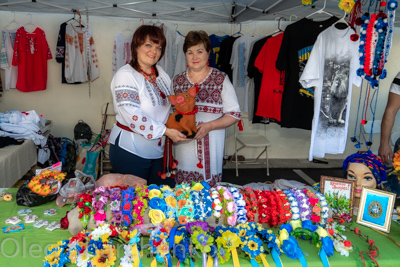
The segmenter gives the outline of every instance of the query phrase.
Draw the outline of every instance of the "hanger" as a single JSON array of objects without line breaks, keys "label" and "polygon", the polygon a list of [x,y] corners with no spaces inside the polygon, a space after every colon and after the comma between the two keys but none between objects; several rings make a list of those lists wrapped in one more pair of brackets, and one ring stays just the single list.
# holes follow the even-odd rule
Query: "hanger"
[{"label": "hanger", "polygon": [[282,20],[286,21],[287,20],[283,17],[279,17],[275,19],[275,21],[278,20],[278,29],[276,30],[270,34],[269,35],[275,36],[280,33],[284,31],[281,28],[281,22]]},{"label": "hanger", "polygon": [[144,25],[145,24],[143,19],[141,19],[139,20],[143,23],[140,25]]},{"label": "hanger", "polygon": [[128,20],[126,21],[127,25],[127,29],[126,27],[121,33],[127,32],[128,35],[129,33],[128,37],[131,37],[133,35],[134,31],[131,29],[130,29]]},{"label": "hanger", "polygon": [[326,6],[326,0],[324,0],[324,4],[322,8],[321,9],[316,11],[312,13],[305,17],[308,18],[316,14],[326,14],[332,17],[333,15],[330,13],[324,10]]},{"label": "hanger", "polygon": [[218,24],[218,30],[215,34],[214,32],[214,35],[218,36],[222,36],[221,37],[226,35],[227,34],[223,32],[220,28],[220,24]]},{"label": "hanger", "polygon": [[344,12],[344,16],[333,24],[333,26],[334,24],[336,28],[341,29],[345,29],[349,26],[347,21],[345,19],[347,15],[347,14],[348,13]]},{"label": "hanger", "polygon": [[14,18],[14,19],[7,24],[4,28],[7,29],[10,25],[14,23],[18,25],[16,26],[18,27],[11,29],[12,30],[16,29],[20,27],[20,24],[16,21],[15,16],[15,12],[13,12]]},{"label": "hanger", "polygon": [[231,35],[233,36],[239,34],[237,35],[242,35],[241,31],[242,27],[242,24],[239,22],[235,23],[238,24],[239,24],[240,28],[239,31]]},{"label": "hanger", "polygon": [[292,21],[292,17],[296,17],[294,18],[298,19],[297,15],[293,14],[289,17],[289,22],[291,23]]},{"label": "hanger", "polygon": [[37,27],[36,25],[32,23],[32,16],[29,12],[28,15],[29,17],[30,15],[30,20],[26,25],[25,23],[24,27],[27,32],[27,26],[33,26],[34,28],[35,29],[30,32],[33,32]]},{"label": "hanger", "polygon": [[80,21],[76,20],[75,16],[76,17],[77,10],[73,9],[71,9],[72,13],[73,11],[74,17],[66,21],[65,23],[67,23],[71,21],[75,21],[79,26],[79,22]]}]

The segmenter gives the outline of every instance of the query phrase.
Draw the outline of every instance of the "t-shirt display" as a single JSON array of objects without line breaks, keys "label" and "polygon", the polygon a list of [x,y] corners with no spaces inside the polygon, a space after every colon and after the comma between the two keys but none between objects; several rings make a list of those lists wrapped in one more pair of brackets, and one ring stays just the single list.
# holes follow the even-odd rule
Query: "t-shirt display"
[{"label": "t-shirt display", "polygon": [[235,41],[232,48],[232,52],[230,62],[233,72],[232,83],[236,91],[237,96],[241,110],[248,112],[248,97],[249,77],[248,79],[246,68],[248,65],[251,49],[251,45],[256,41],[261,38],[259,36],[253,37],[243,35],[236,40]]},{"label": "t-shirt display", "polygon": [[26,31],[24,27],[21,27],[17,30],[14,48],[14,52],[12,64],[18,67],[18,77],[16,87],[19,91],[26,92],[37,91],[46,89],[47,81],[47,60],[53,58],[43,30],[37,27],[34,31],[30,33]]},{"label": "t-shirt display", "polygon": [[233,45],[235,41],[240,36],[230,36],[221,42],[219,58],[218,57],[217,65],[221,66],[221,71],[225,72],[228,76],[231,82],[232,80],[232,67],[230,63],[230,59],[231,59]]},{"label": "t-shirt display", "polygon": [[276,63],[277,70],[285,70],[285,82],[284,91],[282,95],[281,122],[282,127],[290,128],[311,129],[311,125],[313,117],[314,97],[313,88],[303,88],[299,82],[299,78],[303,71],[308,59],[316,39],[321,32],[338,20],[335,16],[323,21],[314,21],[304,18],[286,27],[283,38],[282,43]]},{"label": "t-shirt display", "polygon": [[267,120],[265,118],[255,115],[257,108],[259,95],[261,86],[262,78],[262,74],[254,65],[255,61],[261,50],[268,38],[272,37],[271,36],[267,36],[255,42],[252,49],[247,69],[247,74],[249,78],[254,80],[253,98],[254,102],[252,107],[251,107],[249,102],[249,109],[248,116],[252,123],[263,123]]},{"label": "t-shirt display", "polygon": [[226,38],[230,35],[218,36],[214,34],[213,34],[209,36],[209,37],[211,44],[211,50],[209,60],[209,66],[212,67],[216,68],[220,70],[221,69],[221,65],[219,64],[217,64],[219,56],[221,42]]},{"label": "t-shirt display", "polygon": [[321,158],[325,156],[325,153],[336,154],[344,153],[347,138],[352,90],[352,85],[360,86],[362,81],[361,77],[357,76],[357,69],[359,68],[358,53],[359,42],[350,40],[350,36],[355,32],[349,27],[342,29],[338,29],[333,25],[324,31],[319,35],[300,79],[301,84],[306,88],[311,87],[315,87],[314,106],[314,117],[312,123],[311,143],[309,154],[309,160],[312,161],[314,156]]},{"label": "t-shirt display", "polygon": [[284,86],[284,71],[281,71],[276,68],[275,64],[279,51],[283,36],[283,32],[268,39],[262,49],[255,61],[255,65],[263,74],[262,82],[260,91],[256,113],[257,116],[268,118],[273,121],[280,122],[281,118],[281,103]]}]

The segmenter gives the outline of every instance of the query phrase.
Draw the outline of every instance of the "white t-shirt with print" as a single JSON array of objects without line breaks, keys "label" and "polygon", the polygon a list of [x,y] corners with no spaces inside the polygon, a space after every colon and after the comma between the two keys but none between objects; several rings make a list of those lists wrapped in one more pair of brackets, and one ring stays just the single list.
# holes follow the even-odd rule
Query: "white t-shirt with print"
[{"label": "white t-shirt with print", "polygon": [[333,25],[320,33],[314,46],[309,59],[299,81],[306,88],[315,87],[314,100],[314,115],[312,123],[312,128],[311,141],[309,155],[309,160],[312,161],[314,157],[324,157],[325,153],[336,154],[344,153],[346,144],[352,91],[352,85],[360,86],[362,81],[361,77],[357,76],[356,72],[359,67],[358,54],[359,41],[354,42],[350,40],[350,35],[354,33],[350,27],[343,30],[338,29]]}]

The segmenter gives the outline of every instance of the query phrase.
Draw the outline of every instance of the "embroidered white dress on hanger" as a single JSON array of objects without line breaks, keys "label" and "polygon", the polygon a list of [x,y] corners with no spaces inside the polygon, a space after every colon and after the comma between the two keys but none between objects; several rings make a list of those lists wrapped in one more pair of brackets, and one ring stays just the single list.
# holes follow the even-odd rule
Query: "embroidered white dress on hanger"
[{"label": "embroidered white dress on hanger", "polygon": [[91,81],[92,81],[99,77],[99,69],[97,56],[91,28],[85,28],[75,27],[71,24],[68,24],[66,28],[66,40],[65,63],[65,77],[68,83],[83,82],[88,82],[87,67],[87,57],[89,54],[90,62],[90,77]]},{"label": "embroidered white dress on hanger", "polygon": [[112,71],[113,75],[115,74],[117,70],[126,64],[127,64],[131,61],[132,57],[131,52],[131,43],[133,34],[127,37],[122,34],[124,33],[120,33],[116,35],[114,40],[113,55]]},{"label": "embroidered white dress on hanger", "polygon": [[17,29],[11,30],[3,29],[2,34],[3,40],[2,38],[1,56],[0,67],[5,70],[5,90],[9,90],[11,88],[16,88],[16,86],[18,75],[18,66],[12,66],[12,62],[14,51],[14,46],[16,34]]}]

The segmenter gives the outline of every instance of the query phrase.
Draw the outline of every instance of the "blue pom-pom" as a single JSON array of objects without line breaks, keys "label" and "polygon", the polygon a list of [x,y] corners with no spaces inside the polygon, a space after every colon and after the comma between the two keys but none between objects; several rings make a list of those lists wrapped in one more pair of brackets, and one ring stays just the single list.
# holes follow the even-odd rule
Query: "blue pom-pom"
[{"label": "blue pom-pom", "polygon": [[386,69],[384,69],[381,74],[380,77],[380,79],[385,79],[387,75],[387,73]]},{"label": "blue pom-pom", "polygon": [[398,4],[397,1],[393,0],[391,0],[387,3],[387,7],[389,11],[393,11],[397,8]]}]

